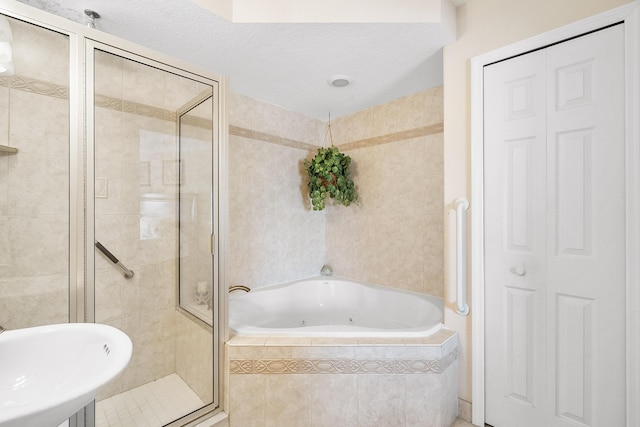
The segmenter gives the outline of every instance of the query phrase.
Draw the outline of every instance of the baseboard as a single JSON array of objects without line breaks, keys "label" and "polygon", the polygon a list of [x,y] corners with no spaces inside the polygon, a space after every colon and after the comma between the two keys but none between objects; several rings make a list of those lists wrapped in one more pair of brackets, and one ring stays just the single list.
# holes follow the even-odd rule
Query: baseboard
[{"label": "baseboard", "polygon": [[459,405],[459,409],[458,418],[459,418],[470,423],[472,422],[472,403],[466,401],[460,398],[458,400]]}]

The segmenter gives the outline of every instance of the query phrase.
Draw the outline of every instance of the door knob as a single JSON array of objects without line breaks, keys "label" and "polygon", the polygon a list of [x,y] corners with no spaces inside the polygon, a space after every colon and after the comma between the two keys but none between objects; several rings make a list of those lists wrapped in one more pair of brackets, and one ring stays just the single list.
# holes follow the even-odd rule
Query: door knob
[{"label": "door knob", "polygon": [[518,276],[525,276],[526,272],[524,266],[520,266],[518,267],[511,267],[509,271],[513,274],[517,275]]}]

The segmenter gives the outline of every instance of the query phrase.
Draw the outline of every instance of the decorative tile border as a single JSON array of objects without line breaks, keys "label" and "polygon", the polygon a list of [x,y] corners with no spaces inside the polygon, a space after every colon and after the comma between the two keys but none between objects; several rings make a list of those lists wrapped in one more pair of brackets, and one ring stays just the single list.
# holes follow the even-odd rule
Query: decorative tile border
[{"label": "decorative tile border", "polygon": [[166,121],[175,122],[177,115],[176,111],[168,110],[144,104],[111,97],[105,95],[97,94],[95,96],[95,106],[98,107],[134,114]]},{"label": "decorative tile border", "polygon": [[320,146],[313,144],[307,143],[270,134],[236,126],[230,125],[229,128],[229,134],[235,136],[261,141],[283,146],[310,151],[315,151]]},{"label": "decorative tile border", "polygon": [[0,86],[11,88],[42,95],[54,97],[62,99],[68,99],[69,95],[68,87],[52,83],[15,75],[13,76],[0,76]]},{"label": "decorative tile border", "polygon": [[[111,97],[105,95],[95,94],[95,106],[114,110],[174,122],[176,121],[176,111],[168,110],[144,104]],[[69,99],[69,91],[67,86],[60,85],[35,79],[15,75],[13,76],[0,76],[0,86],[52,97],[63,99]]]},{"label": "decorative tile border", "polygon": [[[168,110],[144,104],[103,95],[95,94],[95,106],[167,121],[175,122],[177,118],[176,111]],[[350,150],[405,140],[434,134],[443,133],[443,122],[430,125],[388,134],[346,143],[336,146],[342,151]],[[69,95],[68,87],[52,83],[20,76],[0,76],[0,86],[63,99],[68,99]],[[229,130],[230,135],[257,140],[311,152],[315,152],[320,145],[308,143],[236,126],[230,125]],[[191,117],[185,117],[188,125],[210,129],[211,125],[210,121]]]},{"label": "decorative tile border", "polygon": [[193,115],[186,114],[181,117],[181,123],[185,125],[197,128],[208,130],[213,130],[213,124],[212,120],[193,116]]},{"label": "decorative tile border", "polygon": [[[374,137],[342,144],[336,145],[340,150],[344,151],[374,146],[394,142],[425,136],[442,133],[445,127],[442,122],[431,125],[407,130]],[[319,145],[312,144],[294,140],[256,131],[250,129],[234,126],[229,126],[229,133],[232,135],[250,139],[262,141],[278,145],[315,152],[319,147]]]},{"label": "decorative tile border", "polygon": [[394,142],[411,139],[419,137],[442,133],[444,129],[444,124],[442,122],[434,124],[407,130],[374,137],[337,145],[341,151],[344,151],[368,147]]},{"label": "decorative tile border", "polygon": [[373,359],[232,359],[229,366],[231,374],[441,374],[458,358],[458,350],[456,349],[442,358],[433,360]]}]

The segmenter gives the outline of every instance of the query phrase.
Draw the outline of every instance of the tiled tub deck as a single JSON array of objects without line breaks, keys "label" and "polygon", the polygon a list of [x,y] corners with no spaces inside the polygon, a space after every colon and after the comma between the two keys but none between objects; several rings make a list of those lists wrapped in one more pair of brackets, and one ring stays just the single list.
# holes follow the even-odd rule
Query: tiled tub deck
[{"label": "tiled tub deck", "polygon": [[229,402],[230,422],[232,427],[265,426],[329,426],[333,427],[378,426],[393,426],[448,427],[454,423],[458,410],[458,335],[451,330],[443,329],[430,337],[419,338],[283,338],[233,337],[226,346],[229,370]]}]

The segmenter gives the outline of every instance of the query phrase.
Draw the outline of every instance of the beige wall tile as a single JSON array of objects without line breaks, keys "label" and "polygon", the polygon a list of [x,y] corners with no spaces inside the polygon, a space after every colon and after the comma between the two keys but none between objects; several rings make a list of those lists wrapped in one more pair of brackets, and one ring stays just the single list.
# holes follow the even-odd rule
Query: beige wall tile
[{"label": "beige wall tile", "polygon": [[[357,206],[350,207],[346,210],[340,206],[331,206],[326,209],[327,233],[327,263],[332,266],[335,274],[360,280],[443,297],[443,231],[442,218],[443,200],[442,133],[384,144],[375,145],[347,151],[352,158],[352,171],[360,199]],[[369,134],[360,133],[358,137],[369,138],[429,124],[425,118],[427,101],[435,103],[437,108],[441,108],[441,89],[435,89],[410,96],[372,109],[372,115],[360,113],[340,119],[340,126],[351,127],[351,118],[356,129],[367,116],[377,127],[368,127]]]},{"label": "beige wall tile", "polygon": [[[318,274],[319,269],[325,262],[331,265],[337,275],[439,296],[443,295],[442,227],[443,192],[442,133],[347,151],[352,158],[352,174],[360,194],[360,203],[352,207],[330,206],[323,212],[310,212],[306,192],[306,175],[301,162],[312,154],[266,142],[232,136],[230,154],[231,282],[259,285],[289,281]],[[435,88],[332,121],[331,127],[335,145],[439,123],[442,117],[442,88]],[[285,122],[305,123],[310,138],[319,126],[293,113],[234,93],[231,97],[231,124],[235,126],[254,126],[252,130],[293,138],[306,138],[279,124]],[[291,215],[299,211],[299,217]]]},{"label": "beige wall tile", "polygon": [[0,267],[3,278],[16,277],[32,277],[50,275],[68,275],[68,240],[69,230],[68,217],[61,215],[33,216],[22,215],[24,216],[10,216],[5,219],[8,233],[8,245],[10,249],[11,259],[9,263]]},{"label": "beige wall tile", "polygon": [[13,54],[13,60],[16,74],[40,80],[67,86],[69,82],[69,47],[68,37],[50,30],[9,18],[13,36],[12,46]]},{"label": "beige wall tile", "polygon": [[441,412],[443,388],[441,375],[436,376],[422,375],[406,375],[406,406],[407,410],[406,417],[406,426],[425,427],[438,427],[451,425],[443,423],[443,417]]},{"label": "beige wall tile", "polygon": [[11,170],[8,182],[7,196],[8,200],[8,215],[67,215],[69,210],[68,204],[69,184],[69,159],[64,157],[25,153],[20,151],[19,155],[12,155],[8,160]]},{"label": "beige wall tile", "polygon": [[[296,347],[292,348],[291,357],[293,358],[306,359],[352,359],[356,358],[357,352],[357,347],[353,346],[339,345],[337,346],[329,344],[323,345],[314,345],[310,347]],[[314,343],[318,339],[313,339]]]},{"label": "beige wall tile", "polygon": [[[229,419],[231,427],[242,427],[265,426],[265,418],[268,404],[267,399],[267,375],[251,375],[231,374],[229,379],[230,399],[229,403],[230,407]],[[271,396],[269,396],[268,401],[271,402]]]},{"label": "beige wall tile", "polygon": [[69,153],[69,104],[68,100],[15,89],[10,90],[10,132],[11,146],[18,148],[23,153],[44,154],[68,159]]},{"label": "beige wall tile", "polygon": [[[411,345],[404,345],[402,340],[371,339],[361,345],[328,345],[299,346],[304,340],[298,339],[293,347],[263,345],[247,338],[234,341],[239,345],[227,345],[228,355],[232,362],[230,380],[231,412],[232,425],[268,425],[341,426],[420,425],[426,422],[438,427],[447,427],[453,423],[457,409],[457,336],[453,331],[443,330],[430,337],[418,339]],[[243,402],[233,402],[235,397]],[[244,411],[236,415],[235,410]]]},{"label": "beige wall tile", "polygon": [[208,326],[200,325],[180,313],[176,313],[176,339],[175,343],[176,361],[176,372],[190,387],[200,398],[203,402],[208,403],[213,401],[213,366],[211,362],[213,357],[213,337],[211,329]]},{"label": "beige wall tile", "polygon": [[309,392],[313,380],[310,375],[267,375],[265,392],[268,397],[268,404],[265,411],[265,427],[279,427],[283,426],[294,427],[308,427],[311,423],[312,396]]},{"label": "beige wall tile", "polygon": [[95,56],[95,67],[94,90],[96,94],[107,96],[119,99],[123,99],[126,95],[123,91],[123,69],[124,61],[122,57],[105,52],[100,51],[96,51]]},{"label": "beige wall tile", "polygon": [[392,344],[381,343],[377,345],[375,345],[368,343],[377,339],[370,339],[369,342],[363,342],[356,348],[356,357],[360,359],[388,359],[392,360],[411,359],[417,359],[417,352],[415,348],[402,345],[393,346]]},{"label": "beige wall tile", "polygon": [[382,425],[395,426],[400,426],[405,425],[405,378],[401,375],[360,375],[358,378],[358,393],[359,426],[368,426],[377,427]]},{"label": "beige wall tile", "polygon": [[313,378],[311,388],[312,408],[311,421],[310,426],[315,427],[349,427],[358,425],[358,379],[357,375],[322,375]]},{"label": "beige wall tile", "polygon": [[[301,171],[301,163],[306,155],[306,151],[255,140],[232,136],[230,143],[230,199],[229,203],[230,221],[230,253],[229,284],[244,284],[251,287],[285,282],[318,274],[324,260],[324,217],[310,211],[305,199]],[[309,246],[316,249],[310,251]]]},{"label": "beige wall tile", "polygon": [[0,79],[0,143],[18,148],[20,153],[13,155],[0,155],[0,260],[0,312],[4,314],[3,326],[10,328],[20,328],[69,321],[69,278],[68,273],[69,245],[69,102],[67,98],[69,41],[66,36],[10,18],[13,33],[13,57],[16,75]]},{"label": "beige wall tile", "polygon": [[57,323],[65,323],[69,321],[68,304],[69,306],[68,275],[46,274],[48,275],[21,278],[17,277],[0,279],[0,313],[2,313],[2,326],[8,329],[13,329]]},{"label": "beige wall tile", "polygon": [[127,101],[163,108],[165,107],[165,72],[137,62],[125,60],[122,67],[123,71],[122,87]]}]

